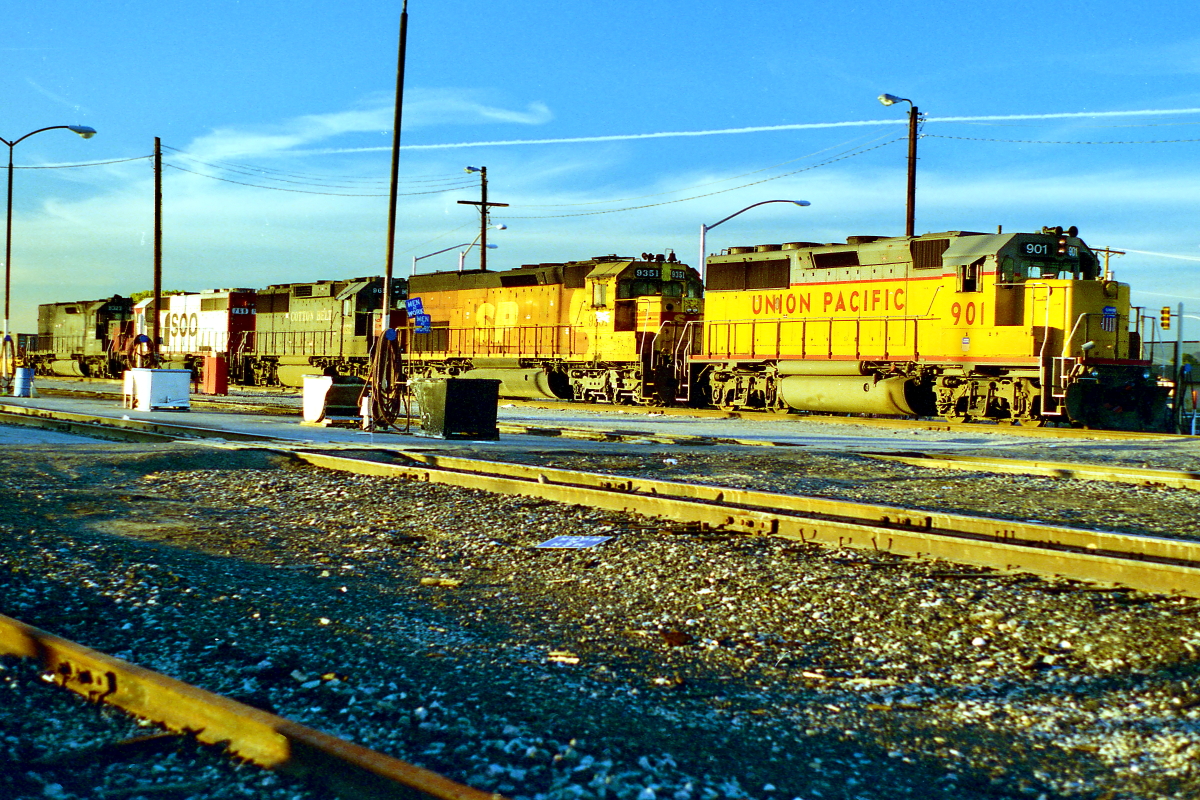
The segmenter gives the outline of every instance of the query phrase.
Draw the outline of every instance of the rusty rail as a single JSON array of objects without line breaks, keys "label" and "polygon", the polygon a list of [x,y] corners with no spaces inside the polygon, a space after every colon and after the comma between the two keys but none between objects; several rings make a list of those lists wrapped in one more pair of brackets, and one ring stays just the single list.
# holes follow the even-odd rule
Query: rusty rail
[{"label": "rusty rail", "polygon": [[501,796],[459,784],[435,773],[263,711],[242,704],[88,648],[0,614],[0,653],[37,660],[49,680],[94,702],[111,705],[175,731],[191,733],[202,743],[223,746],[231,753],[264,767],[323,784],[348,799],[377,798],[384,800],[504,800]]}]

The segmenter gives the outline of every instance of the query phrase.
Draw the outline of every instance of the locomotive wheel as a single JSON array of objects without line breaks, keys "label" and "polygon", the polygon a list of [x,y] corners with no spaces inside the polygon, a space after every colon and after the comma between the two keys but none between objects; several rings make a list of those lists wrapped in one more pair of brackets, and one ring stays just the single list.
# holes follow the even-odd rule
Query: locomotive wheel
[{"label": "locomotive wheel", "polygon": [[764,410],[769,414],[782,416],[788,414],[792,411],[789,405],[777,403],[765,407]]},{"label": "locomotive wheel", "polygon": [[946,422],[952,425],[958,425],[972,422],[974,420],[969,415],[955,416],[948,415],[943,418]]},{"label": "locomotive wheel", "polygon": [[1046,424],[1046,420],[1039,418],[1018,418],[1013,422],[1017,425],[1024,427],[1028,427],[1032,428],[1041,427]]}]

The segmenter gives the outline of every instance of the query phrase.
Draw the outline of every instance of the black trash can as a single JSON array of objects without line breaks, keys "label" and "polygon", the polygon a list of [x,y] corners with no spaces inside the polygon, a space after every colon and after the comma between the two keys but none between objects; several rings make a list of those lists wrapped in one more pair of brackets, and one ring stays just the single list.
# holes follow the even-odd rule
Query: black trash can
[{"label": "black trash can", "polygon": [[493,379],[471,379],[447,378],[412,382],[413,392],[419,408],[422,432],[429,436],[450,439],[498,439],[497,414],[500,381]]}]

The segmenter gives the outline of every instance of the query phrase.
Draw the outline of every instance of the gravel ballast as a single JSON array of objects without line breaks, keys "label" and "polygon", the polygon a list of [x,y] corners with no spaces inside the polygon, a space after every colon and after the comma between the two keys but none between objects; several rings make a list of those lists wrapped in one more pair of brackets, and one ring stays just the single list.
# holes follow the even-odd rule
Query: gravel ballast
[{"label": "gravel ballast", "polygon": [[[218,452],[186,445],[11,448],[0,470],[7,488],[0,510],[0,611],[60,635],[515,799],[610,798],[637,800],[748,798],[1032,797],[1136,798],[1200,796],[1195,758],[1200,749],[1199,603],[858,551],[822,549],[776,539],[699,531],[647,518],[424,484],[322,471],[262,451]],[[1109,529],[1196,537],[1194,492],[911,468],[848,455],[799,451],[615,447],[519,456],[536,463]],[[37,762],[83,746],[147,733],[146,729],[41,686],[29,665],[7,660],[0,670],[0,691],[15,701],[0,708],[6,768],[0,790],[14,797],[170,796],[183,797],[321,797],[323,793],[191,747],[71,769]],[[555,535],[610,535],[606,544],[577,552],[534,548]]]}]

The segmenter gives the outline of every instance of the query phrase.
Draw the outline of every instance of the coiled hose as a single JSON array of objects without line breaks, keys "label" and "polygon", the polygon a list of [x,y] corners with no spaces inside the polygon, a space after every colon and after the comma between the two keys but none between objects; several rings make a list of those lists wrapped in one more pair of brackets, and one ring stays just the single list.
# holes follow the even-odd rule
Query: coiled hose
[{"label": "coiled hose", "polygon": [[373,430],[384,430],[396,427],[396,420],[403,414],[406,423],[405,432],[410,428],[407,386],[403,371],[403,349],[398,338],[398,330],[389,328],[376,340],[371,359],[368,379],[359,398],[360,408],[364,398],[370,398],[371,420],[368,427]]},{"label": "coiled hose", "polygon": [[0,346],[0,389],[7,392],[11,385],[15,376],[16,358],[15,346],[11,335],[6,334]]}]

